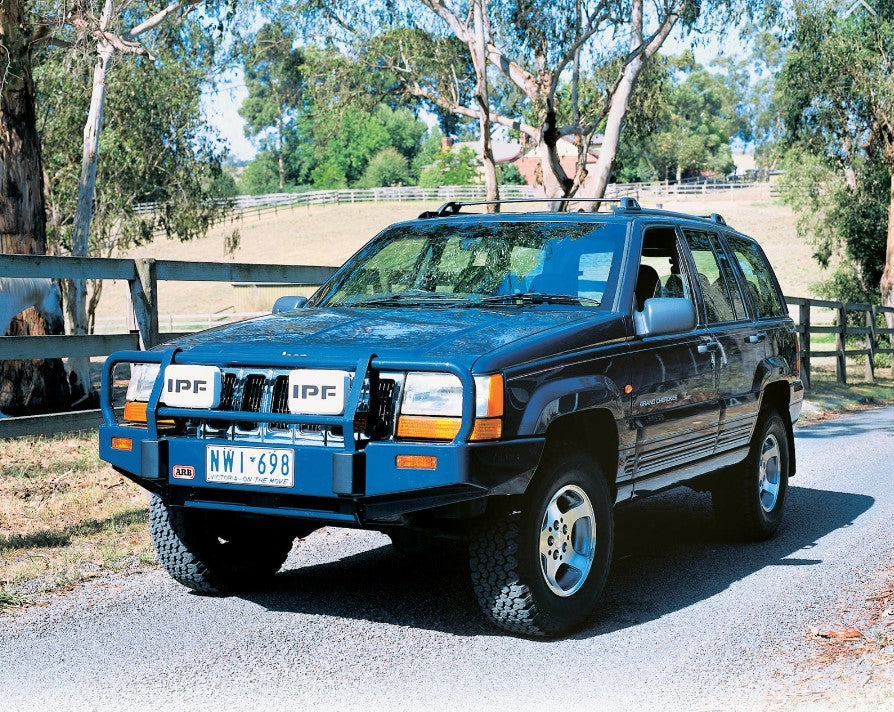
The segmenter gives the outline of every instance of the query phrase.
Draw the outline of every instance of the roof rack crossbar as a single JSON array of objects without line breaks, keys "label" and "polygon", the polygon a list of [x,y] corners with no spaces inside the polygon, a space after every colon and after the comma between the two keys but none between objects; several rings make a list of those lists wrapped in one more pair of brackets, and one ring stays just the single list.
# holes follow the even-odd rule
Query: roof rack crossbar
[{"label": "roof rack crossbar", "polygon": [[497,200],[489,200],[462,202],[449,201],[440,206],[439,210],[422,214],[426,217],[444,217],[458,214],[463,207],[527,203],[557,202],[562,203],[586,202],[591,203],[619,203],[618,207],[623,210],[636,210],[641,208],[634,198],[627,197],[617,198],[580,198],[576,197],[564,198],[524,198]]}]

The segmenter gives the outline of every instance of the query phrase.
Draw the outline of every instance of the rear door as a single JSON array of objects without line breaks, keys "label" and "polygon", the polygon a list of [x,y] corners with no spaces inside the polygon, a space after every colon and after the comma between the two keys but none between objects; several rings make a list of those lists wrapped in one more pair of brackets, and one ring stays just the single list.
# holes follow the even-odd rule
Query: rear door
[{"label": "rear door", "polygon": [[[763,347],[760,352],[764,360],[760,367],[761,380],[770,375],[773,368],[778,368],[778,363],[774,364],[775,358],[781,355],[790,365],[795,361],[793,327],[780,287],[765,255],[757,243],[740,235],[725,233],[723,236],[731,264],[739,269],[735,270],[751,313],[751,329],[746,334],[751,342],[758,340]],[[755,388],[759,390],[762,384],[755,384]]]},{"label": "rear door", "polygon": [[704,320],[717,347],[715,353],[720,413],[716,453],[748,445],[758,412],[761,382],[761,368],[765,358],[766,334],[755,327],[746,307],[746,302],[734,268],[717,233],[711,230],[684,228],[684,236],[695,263],[698,288],[701,294]]}]

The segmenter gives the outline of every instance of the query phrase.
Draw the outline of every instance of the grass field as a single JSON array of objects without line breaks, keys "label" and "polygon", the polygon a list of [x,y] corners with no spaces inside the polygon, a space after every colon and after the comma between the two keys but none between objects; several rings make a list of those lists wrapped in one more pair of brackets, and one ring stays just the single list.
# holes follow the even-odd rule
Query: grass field
[{"label": "grass field", "polygon": [[147,494],[118,475],[105,463],[99,460],[96,433],[52,437],[32,437],[3,441],[0,463],[0,608],[24,602],[31,594],[64,588],[109,571],[137,570],[155,562],[146,522]]},{"label": "grass field", "polygon": [[[435,207],[426,203],[359,203],[352,205],[334,205],[287,209],[257,217],[247,213],[243,219],[216,225],[206,237],[185,243],[160,239],[131,252],[126,256],[199,261],[232,261],[254,263],[305,264],[338,266],[380,230],[396,221],[414,218],[423,210]],[[794,296],[807,296],[811,285],[823,276],[812,255],[811,247],[797,238],[793,210],[777,201],[758,200],[757,195],[744,190],[735,193],[660,200],[663,208],[698,214],[720,212],[731,226],[758,239],[775,267],[785,293]],[[160,285],[159,304],[161,314],[211,313],[235,308],[234,289],[228,284],[167,282]],[[126,317],[130,308],[126,283],[106,283],[98,312],[99,316]],[[224,251],[225,240],[236,229],[240,235],[240,248],[228,258]],[[258,310],[269,309],[269,303],[259,303],[252,306]],[[644,205],[654,207],[654,202],[643,201]]]}]

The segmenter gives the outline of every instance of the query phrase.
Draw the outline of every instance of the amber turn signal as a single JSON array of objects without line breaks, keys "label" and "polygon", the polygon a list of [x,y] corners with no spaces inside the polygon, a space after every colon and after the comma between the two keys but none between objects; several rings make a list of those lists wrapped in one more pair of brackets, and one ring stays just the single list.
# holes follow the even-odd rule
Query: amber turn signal
[{"label": "amber turn signal", "polygon": [[502,418],[489,418],[485,419],[476,419],[470,438],[471,441],[494,440],[500,438],[502,433]]},{"label": "amber turn signal", "polygon": [[[398,421],[397,434],[399,438],[426,440],[453,440],[458,433],[461,425],[461,418],[451,417],[409,416],[401,416]],[[470,441],[490,440],[500,438],[502,430],[502,420],[498,418],[475,419]]]},{"label": "amber turn signal", "polygon": [[401,438],[435,440],[453,440],[459,431],[462,418],[448,417],[414,416],[401,416],[398,421],[397,436]]},{"label": "amber turn signal", "polygon": [[437,467],[437,457],[426,455],[397,455],[395,462],[396,467],[402,469],[416,469],[435,470]]},{"label": "amber turn signal", "polygon": [[[489,417],[497,417],[503,415],[504,399],[504,382],[502,374],[496,374],[488,377],[488,389],[487,410],[486,415]],[[485,415],[479,412],[478,415]]]},{"label": "amber turn signal", "polygon": [[111,449],[131,451],[133,446],[132,439],[124,437],[111,437]]},{"label": "amber turn signal", "polygon": [[132,422],[147,423],[147,403],[138,401],[129,401],[125,403],[123,414],[123,419]]}]

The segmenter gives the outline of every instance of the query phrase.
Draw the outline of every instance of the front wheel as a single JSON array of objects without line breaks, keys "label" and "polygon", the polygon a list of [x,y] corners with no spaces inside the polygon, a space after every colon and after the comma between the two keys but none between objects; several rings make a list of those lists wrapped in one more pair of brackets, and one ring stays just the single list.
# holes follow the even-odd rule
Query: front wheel
[{"label": "front wheel", "polygon": [[769,539],[776,533],[781,525],[788,486],[790,454],[792,445],[788,430],[779,413],[774,411],[766,414],[759,419],[754,432],[748,456],[742,463],[723,473],[712,491],[712,498],[715,515],[720,525],[736,537],[756,541]]},{"label": "front wheel", "polygon": [[277,522],[240,518],[221,513],[166,505],[159,496],[152,495],[149,509],[150,531],[158,560],[171,576],[181,584],[195,591],[210,594],[220,594],[255,588],[269,581],[279,570],[285,561],[296,536],[306,536],[313,528],[309,526],[300,532],[286,528]]},{"label": "front wheel", "polygon": [[582,626],[592,613],[607,579],[613,550],[613,503],[606,479],[595,461],[587,454],[567,448],[556,448],[553,455],[547,458],[520,510],[494,515],[474,534],[470,548],[470,567],[475,594],[484,613],[495,625],[511,632],[535,636],[554,636],[564,634]]}]

